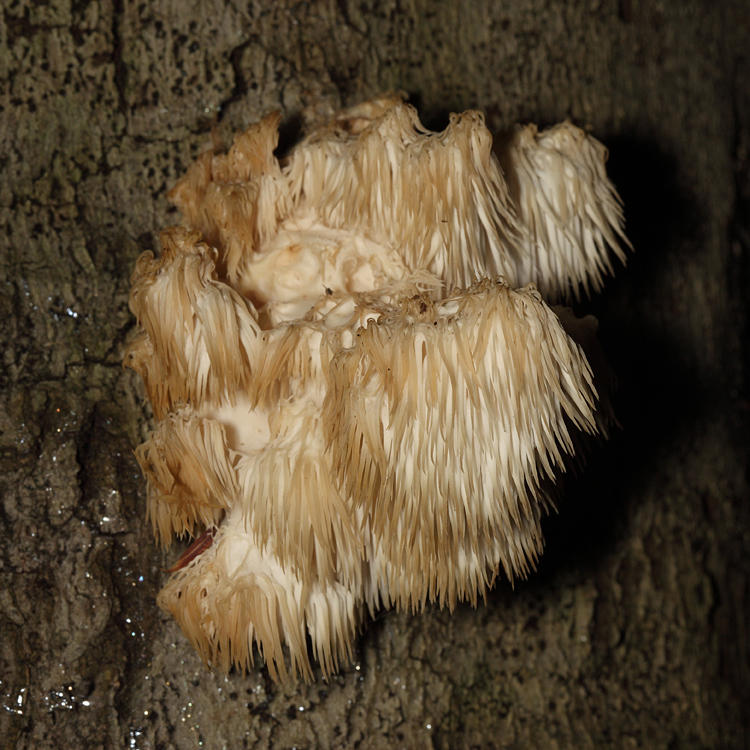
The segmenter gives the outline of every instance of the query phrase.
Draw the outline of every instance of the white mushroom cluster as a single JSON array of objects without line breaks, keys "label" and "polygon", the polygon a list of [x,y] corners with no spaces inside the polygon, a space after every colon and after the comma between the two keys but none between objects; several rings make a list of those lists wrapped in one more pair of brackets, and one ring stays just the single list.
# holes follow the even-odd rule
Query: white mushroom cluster
[{"label": "white mushroom cluster", "polygon": [[136,455],[148,480],[148,515],[162,544],[186,534],[195,538],[160,594],[160,605],[171,612],[207,663],[250,669],[257,648],[274,679],[314,677],[311,655],[326,676],[348,659],[363,612],[388,605],[417,611],[430,601],[452,608],[460,601],[478,602],[501,568],[508,578],[526,575],[542,551],[541,521],[552,485],[580,432],[597,432],[597,394],[587,357],[543,298],[559,301],[599,287],[613,257],[624,261],[621,205],[605,171],[605,147],[568,122],[541,133],[532,126],[518,129],[495,154],[491,137],[478,111],[453,116],[443,133],[429,132],[402,98],[385,96],[344,111],[303,139],[281,162],[276,157],[279,115],[270,115],[238,135],[228,152],[206,151],[169,194],[184,216],[184,225],[164,231],[160,258],[144,252],[134,271],[130,305],[140,327],[125,362],[142,376],[158,422]]}]

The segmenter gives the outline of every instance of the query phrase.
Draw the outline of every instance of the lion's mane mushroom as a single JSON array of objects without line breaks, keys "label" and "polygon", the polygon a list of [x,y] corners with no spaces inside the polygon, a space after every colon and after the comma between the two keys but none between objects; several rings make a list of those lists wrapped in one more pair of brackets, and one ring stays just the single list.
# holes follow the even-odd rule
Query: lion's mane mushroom
[{"label": "lion's mane mushroom", "polygon": [[612,255],[623,259],[621,203],[604,172],[605,151],[599,143],[568,123],[539,134],[532,126],[516,131],[495,155],[481,113],[454,115],[443,133],[428,132],[400,97],[384,97],[341,112],[298,144],[281,163],[276,159],[279,115],[270,115],[238,136],[227,153],[205,152],[170,193],[186,224],[163,232],[161,257],[143,253],[134,272],[130,305],[141,328],[125,359],[144,379],[158,425],[136,454],[148,480],[148,515],[162,544],[186,533],[196,539],[174,568],[159,598],[207,662],[249,669],[257,646],[275,680],[296,674],[313,678],[309,649],[327,676],[348,659],[362,610],[392,605],[417,610],[432,601],[448,607],[483,596],[501,566],[507,578],[526,575],[542,550],[540,522],[552,483],[573,450],[577,433],[597,431],[597,394],[587,357],[566,331],[581,327],[556,315],[537,289],[559,300],[600,285]]}]

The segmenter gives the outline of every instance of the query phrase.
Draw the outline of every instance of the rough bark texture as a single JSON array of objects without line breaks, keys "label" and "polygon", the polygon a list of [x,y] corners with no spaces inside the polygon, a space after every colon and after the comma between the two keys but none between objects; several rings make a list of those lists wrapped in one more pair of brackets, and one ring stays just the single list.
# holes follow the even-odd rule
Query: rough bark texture
[{"label": "rough bark texture", "polygon": [[[8,0],[0,13],[0,338],[2,342],[0,472],[3,536],[0,546],[0,735],[2,748],[379,747],[737,748],[748,744],[749,614],[746,347],[747,254],[750,246],[750,119],[747,3],[688,0],[445,2],[438,0],[158,3]],[[369,624],[358,644],[358,663],[330,681],[281,690],[260,670],[248,675],[210,673],[154,601],[167,559],[153,542],[144,517],[144,483],[131,452],[150,425],[137,377],[119,366],[123,343],[134,325],[126,304],[133,261],[175,217],[164,194],[209,139],[213,126],[226,135],[273,108],[283,109],[287,142],[304,123],[303,109],[343,105],[395,87],[410,92],[431,126],[442,126],[448,111],[482,107],[495,130],[525,119],[547,124],[566,118],[590,129],[611,148],[610,170],[624,198],[635,256],[599,298],[581,307],[600,315],[602,339],[619,377],[618,412],[623,429],[591,456],[583,476],[569,483],[559,515],[546,521],[548,549],[537,575],[514,589],[500,581],[484,606],[414,616],[386,612]]]}]

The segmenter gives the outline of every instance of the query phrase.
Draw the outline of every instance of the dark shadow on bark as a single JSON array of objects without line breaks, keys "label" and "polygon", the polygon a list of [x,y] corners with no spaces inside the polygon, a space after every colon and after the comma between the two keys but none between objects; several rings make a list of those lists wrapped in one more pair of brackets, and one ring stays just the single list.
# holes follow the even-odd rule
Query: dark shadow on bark
[{"label": "dark shadow on bark", "polygon": [[421,122],[427,129],[436,132],[442,132],[448,125],[451,113],[462,111],[462,108],[458,106],[450,106],[445,102],[438,108],[430,106],[429,102],[425,100],[421,92],[409,92],[407,102],[417,110]]},{"label": "dark shadow on bark", "polygon": [[665,276],[675,271],[675,264],[690,264],[702,241],[704,217],[697,200],[679,187],[674,159],[650,143],[623,138],[607,141],[612,153],[608,169],[624,201],[628,234],[636,251],[628,257],[628,267],[608,283],[600,296],[576,306],[578,314],[593,313],[600,321],[599,337],[617,381],[612,405],[621,427],[612,429],[609,441],[593,446],[580,473],[566,477],[557,510],[544,523],[546,549],[537,573],[523,586],[544,587],[554,582],[560,572],[573,568],[583,576],[594,574],[601,557],[615,545],[628,511],[627,503],[637,502],[680,438],[691,433],[714,410],[721,407],[722,383],[713,381],[701,352],[669,322],[650,318],[650,300],[660,293]]},{"label": "dark shadow on bark", "polygon": [[274,152],[277,159],[281,161],[287,156],[292,149],[303,138],[303,121],[301,116],[298,114],[283,119],[279,127],[279,133],[278,144]]}]

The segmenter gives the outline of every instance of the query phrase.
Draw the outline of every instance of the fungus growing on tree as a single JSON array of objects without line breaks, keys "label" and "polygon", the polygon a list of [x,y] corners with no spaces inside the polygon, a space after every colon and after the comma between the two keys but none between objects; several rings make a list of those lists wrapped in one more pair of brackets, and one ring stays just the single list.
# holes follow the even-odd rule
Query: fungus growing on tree
[{"label": "fungus growing on tree", "polygon": [[614,257],[623,260],[622,214],[618,197],[606,176],[604,147],[567,122],[540,134],[532,126],[516,131],[494,155],[491,137],[478,111],[455,115],[441,134],[425,130],[412,107],[396,97],[385,97],[345,110],[304,138],[281,163],[276,157],[279,115],[270,115],[237,136],[227,153],[205,152],[170,193],[185,222],[163,232],[161,256],[143,253],[135,268],[130,302],[140,328],[125,361],[142,376],[157,419],[156,429],[136,453],[148,481],[148,515],[163,545],[184,534],[196,540],[173,568],[160,597],[207,663],[250,669],[257,647],[274,679],[313,676],[310,654],[327,676],[349,657],[363,610],[387,606],[420,610],[428,601],[452,608],[461,600],[477,604],[501,569],[508,578],[527,575],[543,549],[540,522],[553,484],[580,433],[597,432],[597,392],[586,355],[545,299],[562,300],[599,286]]}]

